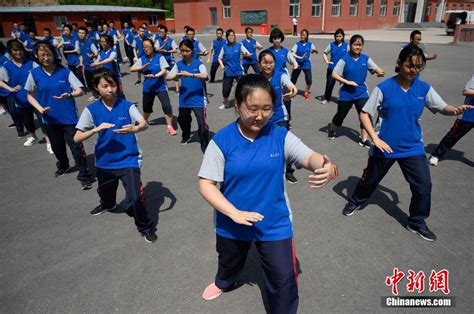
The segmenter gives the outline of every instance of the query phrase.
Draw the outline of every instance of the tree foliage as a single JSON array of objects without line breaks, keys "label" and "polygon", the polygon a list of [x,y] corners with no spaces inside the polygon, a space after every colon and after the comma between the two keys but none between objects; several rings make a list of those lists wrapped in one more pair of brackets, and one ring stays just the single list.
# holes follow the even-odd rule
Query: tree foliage
[{"label": "tree foliage", "polygon": [[173,18],[174,16],[173,0],[59,0],[59,3],[64,5],[68,4],[69,5],[108,5],[123,6],[138,7],[155,8],[168,10],[166,17],[169,18]]}]

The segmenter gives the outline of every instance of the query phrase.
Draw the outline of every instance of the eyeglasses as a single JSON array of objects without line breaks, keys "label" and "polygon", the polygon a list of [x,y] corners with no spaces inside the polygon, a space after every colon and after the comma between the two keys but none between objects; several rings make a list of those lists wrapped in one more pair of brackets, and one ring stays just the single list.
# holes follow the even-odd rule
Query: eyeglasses
[{"label": "eyeglasses", "polygon": [[408,64],[403,64],[411,71],[421,72],[424,68],[425,65],[423,64],[415,64],[412,63]]},{"label": "eyeglasses", "polygon": [[256,105],[249,104],[245,102],[243,106],[250,116],[255,117],[259,116],[260,115],[263,117],[269,117],[273,112],[273,105],[272,105],[267,106],[266,104],[264,108],[257,108]]}]

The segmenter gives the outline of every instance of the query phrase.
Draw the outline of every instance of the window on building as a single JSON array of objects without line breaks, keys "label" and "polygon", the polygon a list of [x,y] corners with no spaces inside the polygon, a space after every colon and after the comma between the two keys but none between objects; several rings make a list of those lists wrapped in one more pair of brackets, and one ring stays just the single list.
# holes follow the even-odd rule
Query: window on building
[{"label": "window on building", "polygon": [[65,16],[54,16],[54,22],[56,29],[61,29],[61,25],[63,24],[67,24],[67,17]]},{"label": "window on building", "polygon": [[149,16],[149,22],[148,24],[152,26],[155,26],[159,24],[157,16]]},{"label": "window on building", "polygon": [[332,5],[332,10],[331,15],[334,16],[340,16],[341,8],[341,0],[333,0]]},{"label": "window on building", "polygon": [[366,14],[364,15],[368,16],[372,16],[373,14],[373,10],[374,0],[367,0],[366,9]]},{"label": "window on building", "polygon": [[387,0],[383,0],[381,1],[380,12],[380,16],[386,16],[387,6]]},{"label": "window on building", "polygon": [[290,0],[289,7],[289,13],[290,17],[299,17],[300,15],[300,0]]},{"label": "window on building", "polygon": [[230,18],[231,16],[231,11],[230,0],[223,0],[223,17],[226,18]]},{"label": "window on building", "polygon": [[358,0],[351,0],[349,14],[351,16],[357,16],[358,10]]},{"label": "window on building", "polygon": [[456,4],[453,4],[452,6],[452,10],[456,10]]},{"label": "window on building", "polygon": [[394,2],[392,14],[394,16],[399,16],[400,10],[400,2]]},{"label": "window on building", "polygon": [[312,16],[315,17],[319,17],[321,14],[321,0],[312,0]]}]

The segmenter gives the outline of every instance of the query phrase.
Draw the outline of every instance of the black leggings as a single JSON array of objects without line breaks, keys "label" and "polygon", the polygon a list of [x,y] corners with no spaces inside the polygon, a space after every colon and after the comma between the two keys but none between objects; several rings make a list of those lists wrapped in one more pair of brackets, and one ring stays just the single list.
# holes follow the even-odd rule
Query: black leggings
[{"label": "black leggings", "polygon": [[226,98],[230,96],[231,92],[234,79],[237,83],[241,77],[242,76],[228,76],[224,75],[223,81],[222,88],[223,97]]},{"label": "black leggings", "polygon": [[41,114],[35,109],[31,106],[29,107],[21,107],[17,108],[18,112],[27,131],[31,134],[33,134],[36,130],[37,129],[35,123],[34,114],[38,118],[40,127],[43,133],[46,134],[46,133],[42,120]]},{"label": "black leggings", "polygon": [[[341,99],[338,103],[337,111],[332,120],[332,123],[338,127],[342,126],[344,120],[348,113],[352,107],[353,103],[354,104],[359,115],[364,106],[368,99],[369,98],[361,98],[363,99],[359,99],[347,101],[341,101]],[[360,128],[363,129],[363,126],[361,122],[360,124]]]},{"label": "black leggings", "polygon": [[302,69],[298,68],[293,70],[291,76],[291,80],[293,84],[297,84],[296,83],[301,72],[302,71],[304,72],[306,85],[312,85],[312,74],[311,69]]},{"label": "black leggings", "polygon": [[210,77],[210,83],[214,83],[215,82],[215,78],[218,67],[219,69],[220,64],[217,62],[213,62],[211,66]]},{"label": "black leggings", "polygon": [[163,113],[168,116],[172,116],[173,115],[172,108],[168,93],[166,91],[155,94],[156,93],[143,93],[143,111],[146,113],[152,113],[153,111],[153,105],[155,96],[158,96],[159,99],[162,107]]},{"label": "black leggings", "polygon": [[324,98],[327,101],[331,101],[333,88],[334,88],[336,81],[332,76],[332,72],[334,71],[328,69],[326,75],[326,84]]},{"label": "black leggings", "polygon": [[248,71],[251,66],[254,71],[256,75],[257,74],[261,72],[261,71],[260,67],[258,63],[255,63],[251,64],[243,64],[244,72],[244,74],[248,74]]},{"label": "black leggings", "polygon": [[207,148],[209,141],[209,127],[207,121],[206,108],[179,108],[178,123],[182,131],[182,139],[185,140],[189,139],[191,134],[191,125],[192,119],[191,112],[194,112],[198,125],[198,133],[200,140],[201,148],[203,152]]}]

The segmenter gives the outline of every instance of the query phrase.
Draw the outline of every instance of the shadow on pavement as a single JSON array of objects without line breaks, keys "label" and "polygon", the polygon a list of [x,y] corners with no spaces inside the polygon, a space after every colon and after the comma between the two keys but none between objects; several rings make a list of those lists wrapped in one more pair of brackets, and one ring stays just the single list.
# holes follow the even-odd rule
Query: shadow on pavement
[{"label": "shadow on pavement", "polygon": [[[471,167],[474,167],[474,161],[472,161],[464,157],[464,152],[458,150],[452,149],[451,149],[440,159],[440,163],[443,160],[450,160],[459,161]],[[433,153],[437,146],[437,144],[428,144],[425,148],[426,152],[429,154]]]},{"label": "shadow on pavement", "polygon": [[[406,227],[408,220],[408,215],[398,207],[399,202],[399,198],[397,193],[379,184],[377,188],[372,195],[368,201],[363,206],[361,210],[368,206],[369,204],[373,204],[377,205],[383,209],[387,214],[397,220],[401,226]],[[341,181],[334,186],[333,189],[338,195],[347,200],[350,194],[352,194],[360,178],[354,176],[350,176],[347,180]]]}]

